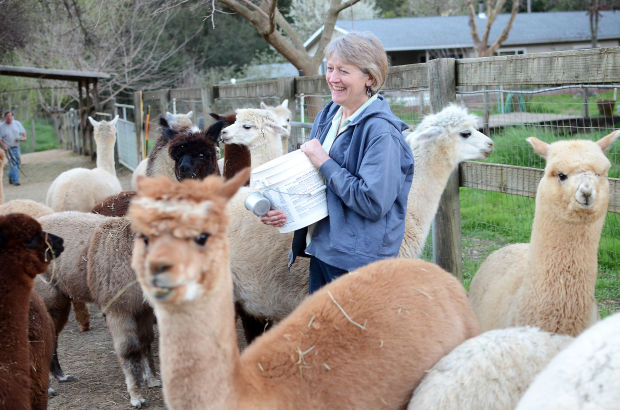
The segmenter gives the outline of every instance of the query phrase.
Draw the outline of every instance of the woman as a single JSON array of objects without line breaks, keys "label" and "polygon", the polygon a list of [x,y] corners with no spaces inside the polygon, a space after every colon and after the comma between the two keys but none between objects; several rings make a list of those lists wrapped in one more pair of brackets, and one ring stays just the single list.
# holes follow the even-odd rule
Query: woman
[{"label": "woman", "polygon": [[[318,115],[314,122],[309,141],[302,145],[301,149],[326,180],[328,216],[310,227],[295,232],[291,262],[305,251],[311,257],[310,266],[309,294],[343,274],[374,261],[397,256],[404,234],[407,199],[413,176],[413,155],[401,132],[409,127],[392,113],[386,101],[377,92],[385,81],[388,69],[387,56],[379,40],[372,33],[350,33],[332,41],[326,48],[327,69],[326,76],[332,99]],[[272,210],[260,219],[263,223],[278,227],[286,223],[286,215],[279,210]]]}]

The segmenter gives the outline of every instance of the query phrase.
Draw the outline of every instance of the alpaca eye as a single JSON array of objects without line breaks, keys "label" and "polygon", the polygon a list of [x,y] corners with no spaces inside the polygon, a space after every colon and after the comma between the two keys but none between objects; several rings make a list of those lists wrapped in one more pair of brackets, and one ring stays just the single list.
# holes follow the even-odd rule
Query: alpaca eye
[{"label": "alpaca eye", "polygon": [[244,124],[243,127],[244,129],[248,130],[252,128],[252,126],[247,124]]},{"label": "alpaca eye", "polygon": [[149,241],[147,236],[143,234],[141,235],[140,236],[140,237],[144,242],[145,245],[148,245]]},{"label": "alpaca eye", "polygon": [[194,240],[195,243],[201,246],[203,246],[206,242],[210,234],[206,233],[201,233],[201,234],[195,237]]},{"label": "alpaca eye", "polygon": [[461,137],[465,138],[465,139],[470,137],[471,135],[472,134],[470,130],[464,130],[466,131],[462,131],[459,133]]},{"label": "alpaca eye", "polygon": [[559,180],[561,181],[565,181],[567,179],[567,175],[563,173],[559,173],[558,176]]}]

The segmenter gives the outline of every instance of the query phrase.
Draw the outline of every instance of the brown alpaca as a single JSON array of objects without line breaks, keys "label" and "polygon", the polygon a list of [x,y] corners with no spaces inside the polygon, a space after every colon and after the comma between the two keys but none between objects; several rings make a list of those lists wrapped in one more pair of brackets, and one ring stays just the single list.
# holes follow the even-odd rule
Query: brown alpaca
[{"label": "brown alpaca", "polygon": [[419,260],[393,259],[374,263],[340,278],[309,297],[288,317],[255,341],[240,355],[237,347],[227,231],[228,220],[226,204],[250,175],[248,169],[224,183],[223,178],[209,177],[202,181],[175,183],[164,178],[138,180],[138,195],[132,202],[129,213],[133,229],[140,234],[135,242],[132,264],[144,292],[154,307],[160,333],[160,357],[165,402],[170,409],[227,408],[231,409],[356,408],[404,408],[426,370],[463,341],[479,333],[479,325],[460,282],[436,265]]},{"label": "brown alpaca", "polygon": [[[251,156],[250,151],[247,145],[239,144],[224,144],[223,168],[222,175],[225,179],[229,179],[234,176],[238,172],[243,169],[251,166]],[[209,113],[213,118],[219,121],[224,121],[226,125],[232,125],[236,120],[236,113],[221,115],[214,113]],[[249,180],[245,185],[249,185]]]},{"label": "brown alpaca", "polygon": [[29,216],[22,214],[11,214],[0,218],[0,404],[7,409],[45,409],[47,405],[49,367],[53,348],[53,324],[39,296],[32,291],[34,276],[46,270],[48,263],[63,251],[62,238],[43,232],[39,223]]},{"label": "brown alpaca", "polygon": [[136,191],[123,191],[118,194],[108,197],[102,202],[94,206],[91,212],[97,214],[116,217],[125,216],[129,206],[130,200],[136,195]]},{"label": "brown alpaca", "polygon": [[512,244],[493,252],[482,264],[472,281],[469,297],[484,330],[527,325],[536,326],[546,331],[576,336],[599,319],[594,293],[598,270],[597,253],[600,237],[608,206],[609,192],[608,171],[611,165],[604,153],[619,136],[620,131],[615,131],[597,142],[581,140],[563,140],[548,144],[533,137],[528,138],[536,153],[546,159],[546,166],[536,194],[536,206],[530,243]]}]

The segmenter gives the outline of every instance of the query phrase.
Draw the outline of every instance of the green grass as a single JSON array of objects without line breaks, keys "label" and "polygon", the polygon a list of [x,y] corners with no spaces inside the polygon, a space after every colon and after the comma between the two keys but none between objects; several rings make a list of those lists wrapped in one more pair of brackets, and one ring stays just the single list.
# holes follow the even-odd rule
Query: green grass
[{"label": "green grass", "polygon": [[[535,207],[534,199],[525,197],[465,188],[460,188],[460,194],[462,249],[463,247],[463,285],[468,289],[472,278],[483,260],[493,251],[509,243],[529,242]],[[600,240],[598,257],[599,267],[599,275],[596,287],[596,297],[601,305],[601,315],[605,317],[619,309],[620,301],[620,214],[608,213]],[[496,148],[488,162],[542,168],[545,162],[535,154],[525,139],[528,135],[534,135],[548,143],[563,137],[537,128],[533,130],[525,127],[511,127],[493,136]],[[607,153],[612,163],[609,177],[620,178],[620,144],[616,143]],[[608,133],[603,131],[570,136],[574,138],[597,140]],[[427,250],[424,256],[430,255]]]},{"label": "green grass", "polygon": [[[53,121],[36,119],[35,124],[36,152],[59,148],[57,137],[54,131]],[[27,132],[27,141],[21,143],[21,152],[26,153],[33,152],[32,141],[32,128],[30,120],[23,123],[23,124]]]}]

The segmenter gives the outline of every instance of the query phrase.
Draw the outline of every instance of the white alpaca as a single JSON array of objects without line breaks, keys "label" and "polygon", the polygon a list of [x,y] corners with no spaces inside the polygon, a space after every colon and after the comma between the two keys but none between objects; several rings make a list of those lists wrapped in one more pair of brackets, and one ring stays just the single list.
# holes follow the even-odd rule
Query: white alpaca
[{"label": "white alpaca", "polygon": [[617,410],[620,405],[620,312],[604,319],[582,333],[575,340],[556,356],[534,380],[529,388],[518,403],[517,410],[579,410],[583,409],[600,410]]},{"label": "white alpaca", "polygon": [[533,137],[527,139],[536,153],[546,159],[544,174],[537,189],[535,213],[530,243],[512,244],[493,252],[482,264],[471,283],[469,297],[484,330],[506,327],[530,325],[551,332],[567,334],[575,336],[598,320],[598,311],[594,293],[598,270],[597,253],[601,233],[608,207],[609,193],[608,171],[611,165],[604,153],[620,135],[620,131],[615,131],[596,142],[583,140],[563,140],[548,144]]},{"label": "white alpaca", "polygon": [[403,408],[426,370],[461,342],[479,333],[479,327],[460,282],[437,266],[420,260],[395,259],[376,262],[340,278],[312,295],[285,320],[256,340],[241,355],[237,349],[228,250],[226,203],[250,175],[247,170],[225,182],[220,177],[207,177],[204,181],[186,180],[180,184],[163,178],[138,180],[138,196],[132,202],[129,213],[133,229],[140,234],[135,242],[132,265],[145,294],[154,307],[160,334],[160,359],[165,402],[169,409],[216,409],[359,408]]},{"label": "white alpaca", "polygon": [[0,215],[4,215],[12,213],[21,213],[29,215],[33,218],[37,219],[42,216],[50,214],[54,212],[51,208],[45,205],[35,201],[28,199],[15,199],[0,205]]},{"label": "white alpaca", "polygon": [[290,136],[291,130],[291,126],[290,122],[291,120],[292,114],[288,106],[288,99],[285,99],[280,105],[272,106],[267,105],[263,102],[260,103],[260,108],[263,109],[272,110],[276,115],[279,121],[279,125],[287,131],[281,135],[283,153],[287,153],[289,149],[288,145],[288,141]]},{"label": "white alpaca", "polygon": [[534,378],[547,364],[552,358],[573,340],[572,336],[554,334],[532,327],[520,327],[492,330],[470,339],[458,346],[434,365],[426,374],[414,392],[407,410],[512,410]]},{"label": "white alpaca", "polygon": [[56,212],[71,210],[89,212],[92,207],[107,197],[118,193],[123,189],[116,175],[114,155],[114,148],[116,140],[116,124],[118,115],[111,121],[95,121],[92,117],[88,118],[94,128],[94,136],[97,151],[96,168],[92,169],[80,168],[73,168],[62,173],[55,178],[48,190],[46,197],[46,204]]},{"label": "white alpaca", "polygon": [[[290,313],[307,296],[309,259],[300,257],[289,269],[287,265],[293,234],[281,234],[274,228],[263,224],[244,207],[243,201],[251,189],[243,187],[229,203],[229,212],[233,215],[229,228],[229,237],[231,245],[231,269],[233,274],[235,299],[247,313],[258,318],[265,318],[278,321]],[[414,153],[414,177],[410,192],[406,218],[405,239],[401,245],[400,256],[416,258],[420,255],[443,190],[451,173],[462,160],[487,158],[493,150],[493,141],[476,130],[478,118],[469,114],[466,109],[452,104],[440,112],[427,117],[408,138]]]}]

